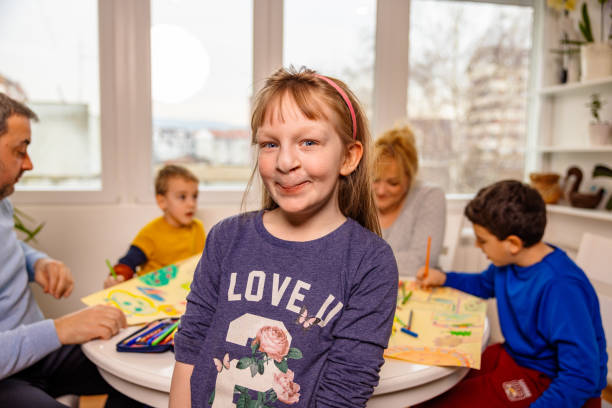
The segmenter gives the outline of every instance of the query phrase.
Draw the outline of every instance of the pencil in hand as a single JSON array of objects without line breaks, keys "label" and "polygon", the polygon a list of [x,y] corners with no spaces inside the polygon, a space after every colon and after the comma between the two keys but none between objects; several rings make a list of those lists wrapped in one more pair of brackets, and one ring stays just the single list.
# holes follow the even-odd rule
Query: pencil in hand
[{"label": "pencil in hand", "polygon": [[431,245],[431,236],[428,236],[427,248],[425,264],[425,268],[424,273],[422,279],[426,279],[428,275],[429,271],[429,264]]}]

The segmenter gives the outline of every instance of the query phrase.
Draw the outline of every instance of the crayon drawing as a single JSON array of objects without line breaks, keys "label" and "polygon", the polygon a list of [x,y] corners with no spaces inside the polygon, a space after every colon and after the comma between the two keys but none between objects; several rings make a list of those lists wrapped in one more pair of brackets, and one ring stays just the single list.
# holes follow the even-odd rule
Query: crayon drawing
[{"label": "crayon drawing", "polygon": [[184,313],[186,305],[186,297],[190,289],[189,285],[193,278],[193,274],[199,260],[200,254],[177,263],[146,274],[101,291],[92,294],[81,299],[86,305],[106,304],[114,306],[124,311],[129,325],[135,325],[166,317],[176,317]]},{"label": "crayon drawing", "polygon": [[[486,301],[452,288],[442,287],[426,290],[419,289],[414,282],[402,282],[400,286],[392,336],[389,341],[389,346],[385,351],[385,357],[403,360],[420,364],[462,366],[479,369],[486,311]],[[410,331],[417,333],[418,337],[407,335],[400,329],[408,324]],[[410,298],[405,301],[408,292]],[[412,310],[412,319],[409,318]]]}]

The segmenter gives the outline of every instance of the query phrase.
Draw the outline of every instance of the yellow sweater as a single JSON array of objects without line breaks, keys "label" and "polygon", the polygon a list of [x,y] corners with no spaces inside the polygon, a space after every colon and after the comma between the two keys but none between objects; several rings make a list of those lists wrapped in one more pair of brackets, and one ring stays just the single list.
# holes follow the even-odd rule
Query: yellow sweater
[{"label": "yellow sweater", "polygon": [[175,227],[169,224],[163,217],[159,217],[150,222],[144,227],[140,231],[132,243],[143,251],[147,258],[147,262],[142,266],[138,274],[141,275],[187,258],[197,254],[201,254],[203,250],[206,237],[202,222],[195,218],[189,227]]}]

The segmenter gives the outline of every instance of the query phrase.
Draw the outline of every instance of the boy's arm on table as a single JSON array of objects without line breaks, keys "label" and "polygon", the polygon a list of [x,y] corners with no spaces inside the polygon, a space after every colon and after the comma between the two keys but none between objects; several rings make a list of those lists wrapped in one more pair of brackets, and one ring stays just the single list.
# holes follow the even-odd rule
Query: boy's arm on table
[{"label": "boy's arm on table", "polygon": [[452,287],[454,288],[481,298],[490,298],[495,296],[494,285],[495,266],[492,263],[485,271],[476,274],[470,273],[460,273],[452,272],[446,273],[446,279],[444,286]]},{"label": "boy's arm on table", "polygon": [[538,325],[546,338],[557,348],[557,357],[558,373],[548,388],[530,407],[536,408],[545,407],[582,407],[588,398],[599,395],[601,389],[600,352],[596,337],[596,332],[590,317],[590,308],[586,301],[587,297],[583,287],[574,283],[565,282],[561,283],[553,283],[549,289],[542,297]]},{"label": "boy's arm on table", "polygon": [[[379,379],[379,371],[384,361],[383,353],[391,333],[392,320],[395,312],[398,279],[395,261],[381,265],[372,264],[363,267],[362,275],[350,290],[350,298],[333,330],[334,342],[327,357],[315,397],[317,407],[364,407]],[[393,259],[392,251],[386,247],[369,259]]]}]

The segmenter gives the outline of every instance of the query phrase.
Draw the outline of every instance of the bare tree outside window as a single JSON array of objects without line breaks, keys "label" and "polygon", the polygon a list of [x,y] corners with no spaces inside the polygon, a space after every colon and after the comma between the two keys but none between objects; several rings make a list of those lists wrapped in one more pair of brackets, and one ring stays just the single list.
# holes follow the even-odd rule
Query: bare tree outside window
[{"label": "bare tree outside window", "polygon": [[416,132],[421,158],[421,177],[440,186],[448,193],[473,193],[483,186],[504,178],[522,179],[523,175],[527,109],[527,88],[533,9],[528,7],[449,1],[414,0],[411,7],[409,91],[407,110],[409,120]]}]

